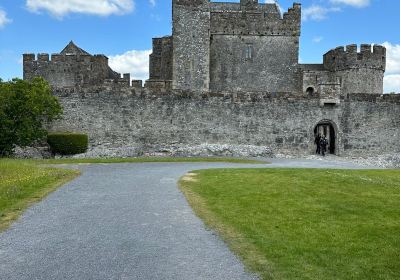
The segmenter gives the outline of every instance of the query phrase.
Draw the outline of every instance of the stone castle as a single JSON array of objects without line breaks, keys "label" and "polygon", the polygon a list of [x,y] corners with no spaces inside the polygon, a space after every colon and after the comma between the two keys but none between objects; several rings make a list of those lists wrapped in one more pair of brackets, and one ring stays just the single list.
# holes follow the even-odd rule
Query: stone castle
[{"label": "stone castle", "polygon": [[313,141],[316,133],[323,133],[330,139],[330,153],[347,155],[373,153],[387,153],[399,151],[398,141],[400,126],[399,95],[383,95],[383,80],[386,63],[386,50],[383,46],[362,44],[359,52],[356,44],[331,50],[324,55],[322,64],[299,64],[299,41],[301,30],[301,5],[296,3],[282,16],[276,4],[262,4],[255,0],[242,0],[238,3],[219,3],[206,0],[173,0],[173,35],[154,39],[149,68],[150,76],[143,87],[141,81],[131,81],[129,74],[119,75],[108,66],[108,58],[103,55],[91,55],[71,42],[61,53],[50,56],[46,54],[23,54],[24,80],[39,76],[49,81],[65,108],[65,119],[54,125],[53,130],[75,130],[87,132],[91,139],[92,148],[106,147],[103,151],[123,147],[130,147],[132,154],[151,152],[198,154],[269,155],[275,153],[312,153]]}]

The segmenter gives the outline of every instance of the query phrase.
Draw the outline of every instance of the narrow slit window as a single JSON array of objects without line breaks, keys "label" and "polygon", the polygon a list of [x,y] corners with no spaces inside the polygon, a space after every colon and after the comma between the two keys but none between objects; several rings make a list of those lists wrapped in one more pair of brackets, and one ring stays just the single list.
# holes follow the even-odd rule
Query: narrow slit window
[{"label": "narrow slit window", "polygon": [[247,44],[245,50],[245,59],[247,60],[251,60],[253,57],[253,48],[252,44]]}]

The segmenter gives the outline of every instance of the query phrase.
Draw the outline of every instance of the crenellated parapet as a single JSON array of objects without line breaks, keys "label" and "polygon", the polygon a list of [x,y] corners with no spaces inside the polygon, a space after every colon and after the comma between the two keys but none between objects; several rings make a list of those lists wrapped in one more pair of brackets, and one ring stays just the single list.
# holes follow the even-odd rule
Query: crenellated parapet
[{"label": "crenellated parapet", "polygon": [[77,63],[81,62],[102,63],[108,63],[108,58],[104,55],[64,55],[56,53],[52,54],[42,53],[37,54],[37,55],[31,53],[29,54],[23,54],[23,62],[36,63],[36,64],[45,63],[53,63],[64,62]]},{"label": "crenellated parapet", "polygon": [[385,47],[378,45],[374,45],[373,47],[369,44],[362,44],[359,52],[356,44],[352,44],[345,47],[338,47],[335,49],[331,50],[324,55],[324,64],[325,68],[331,71],[340,71],[354,69],[373,69],[378,70],[385,71],[386,65],[386,51]]},{"label": "crenellated parapet", "polygon": [[201,6],[208,5],[209,1],[210,0],[173,0],[173,5],[177,5],[191,7],[197,7]]},{"label": "crenellated parapet", "polygon": [[328,52],[324,56],[324,68],[334,73],[341,79],[341,89],[344,94],[364,93],[371,94],[383,94],[383,80],[386,67],[386,51],[385,47],[379,45],[361,44],[359,52],[357,45],[353,44],[345,47],[339,47]]},{"label": "crenellated parapet", "polygon": [[235,4],[229,3],[211,3],[211,12],[210,31],[212,35],[244,35],[275,36],[300,36],[301,20],[301,4],[294,3],[292,8],[291,8],[281,16],[279,8],[276,4],[252,4],[240,9],[237,2],[235,10]]},{"label": "crenellated parapet", "polygon": [[29,80],[35,77],[42,77],[48,81],[50,85],[57,87],[91,86],[111,81],[116,83],[130,85],[130,77],[126,73],[123,78],[119,73],[112,70],[108,64],[108,59],[104,54],[92,55],[81,49],[72,42],[70,42],[61,53],[49,54],[45,53],[41,53],[36,56],[35,54],[23,54],[23,65],[24,79]]}]

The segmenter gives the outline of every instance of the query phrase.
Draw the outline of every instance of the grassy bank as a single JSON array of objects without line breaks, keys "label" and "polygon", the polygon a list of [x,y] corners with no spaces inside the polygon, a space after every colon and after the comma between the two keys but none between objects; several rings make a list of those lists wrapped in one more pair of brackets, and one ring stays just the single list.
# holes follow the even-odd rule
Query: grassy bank
[{"label": "grassy bank", "polygon": [[79,175],[78,171],[42,167],[28,161],[4,159],[0,159],[0,231],[5,229],[15,220],[32,204],[39,201],[44,197],[61,185]]},{"label": "grassy bank", "polygon": [[196,212],[207,224],[221,234],[234,251],[238,253],[248,266],[262,275],[264,279],[400,279],[400,170],[365,171],[282,169],[226,169],[224,170],[206,170],[193,172],[181,179],[181,188]]}]

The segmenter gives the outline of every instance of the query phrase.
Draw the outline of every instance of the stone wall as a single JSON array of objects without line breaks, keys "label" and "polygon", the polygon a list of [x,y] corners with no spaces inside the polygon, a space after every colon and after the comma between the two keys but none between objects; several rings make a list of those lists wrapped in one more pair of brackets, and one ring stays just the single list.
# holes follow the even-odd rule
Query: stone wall
[{"label": "stone wall", "polygon": [[255,4],[244,6],[243,4],[235,3],[210,3],[210,34],[248,35],[269,36],[300,36],[301,12],[301,6],[296,4],[281,16],[278,6],[275,4]]},{"label": "stone wall", "polygon": [[[265,155],[267,150],[276,153],[305,155],[313,153],[314,128],[321,121],[330,121],[337,131],[337,153],[341,155],[360,155],[381,154],[400,151],[398,143],[400,127],[400,96],[386,96],[350,95],[349,98],[342,96],[340,105],[335,106],[321,107],[319,96],[299,96],[267,94],[207,94],[184,92],[171,92],[163,94],[129,88],[121,88],[117,91],[110,88],[93,88],[78,92],[65,90],[55,91],[64,107],[65,114],[64,119],[54,124],[52,130],[85,132],[89,134],[91,149],[104,147],[140,150],[142,152],[161,152],[186,149],[186,154],[195,153],[196,147],[219,147],[218,145],[237,150],[237,155]],[[260,147],[256,150],[248,147]]]},{"label": "stone wall", "polygon": [[209,89],[209,52],[210,40],[209,31],[210,25],[209,0],[173,0],[173,88],[178,89],[201,91],[205,91]]},{"label": "stone wall", "polygon": [[149,76],[150,80],[161,80],[168,81],[172,80],[172,71],[173,49],[173,45],[172,36],[167,36],[160,38],[153,38],[153,48],[151,56],[150,54],[149,69]]},{"label": "stone wall", "polygon": [[342,94],[353,93],[359,93],[382,94],[383,90],[383,83],[384,73],[386,66],[386,51],[385,47],[377,45],[372,46],[368,44],[362,44],[360,47],[360,52],[357,51],[357,45],[353,44],[345,47],[339,47],[326,53],[324,56],[324,67],[328,70],[334,72],[341,78],[342,90]]},{"label": "stone wall", "polygon": [[[42,77],[48,81],[50,85],[60,87],[90,86],[93,85],[102,84],[107,79],[120,79],[120,74],[113,71],[108,65],[108,58],[103,55],[72,55],[54,54],[50,56],[49,54],[38,54],[37,57],[33,54],[24,54],[23,59],[23,72],[24,80],[30,80],[36,77]],[[131,82],[127,80],[126,83]]]},{"label": "stone wall", "polygon": [[242,36],[230,35],[213,35],[211,39],[210,72],[210,89],[214,91],[222,91],[226,90],[241,91],[293,92],[294,94],[301,86],[301,75],[299,74],[298,63],[299,42],[297,36],[258,36],[246,35]]}]

